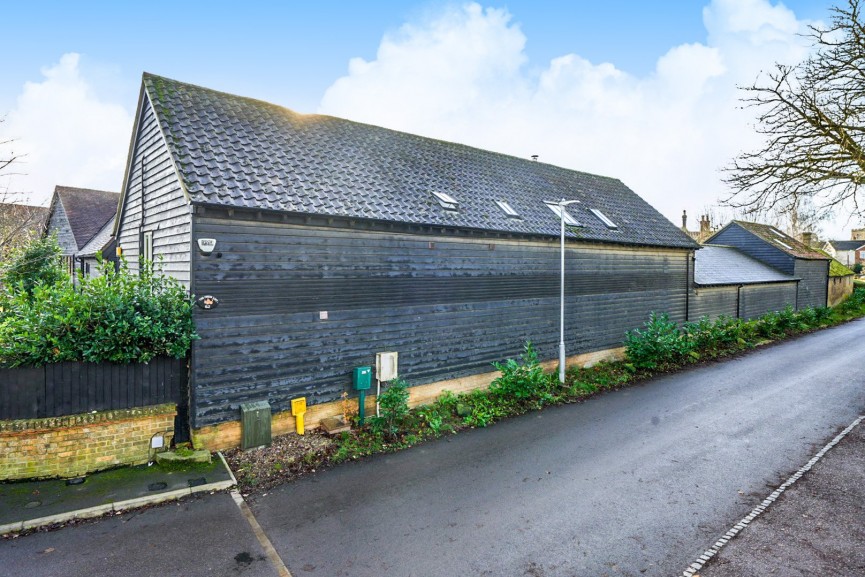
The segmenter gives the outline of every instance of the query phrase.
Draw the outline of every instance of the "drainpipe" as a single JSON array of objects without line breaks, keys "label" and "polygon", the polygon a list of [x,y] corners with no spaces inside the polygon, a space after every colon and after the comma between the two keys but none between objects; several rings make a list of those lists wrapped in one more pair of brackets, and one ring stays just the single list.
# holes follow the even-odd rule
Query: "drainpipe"
[{"label": "drainpipe", "polygon": [[741,291],[743,287],[741,284],[737,286],[737,318],[741,319],[742,318],[741,309]]}]

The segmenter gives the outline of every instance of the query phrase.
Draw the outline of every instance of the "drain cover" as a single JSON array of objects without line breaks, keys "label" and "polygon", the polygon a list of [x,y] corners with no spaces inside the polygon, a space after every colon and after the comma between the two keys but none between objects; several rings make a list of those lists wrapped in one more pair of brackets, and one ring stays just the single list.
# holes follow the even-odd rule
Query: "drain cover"
[{"label": "drain cover", "polygon": [[164,489],[168,486],[166,482],[156,482],[148,485],[148,491],[159,491]]},{"label": "drain cover", "polygon": [[74,478],[66,480],[66,484],[67,486],[71,486],[83,484],[86,480],[86,478],[84,477],[77,477],[79,478]]},{"label": "drain cover", "polygon": [[206,478],[202,477],[202,478],[193,479],[189,479],[188,484],[190,488],[198,486],[204,485],[207,483]]},{"label": "drain cover", "polygon": [[30,509],[35,508],[42,505],[41,501],[35,500],[37,501],[33,501],[29,502],[25,505],[25,509]]}]

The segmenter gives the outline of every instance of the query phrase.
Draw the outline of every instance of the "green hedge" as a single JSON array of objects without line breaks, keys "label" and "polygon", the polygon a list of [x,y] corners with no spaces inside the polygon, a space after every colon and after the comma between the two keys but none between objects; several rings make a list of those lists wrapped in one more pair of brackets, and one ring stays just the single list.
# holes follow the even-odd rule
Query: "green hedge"
[{"label": "green hedge", "polygon": [[[161,355],[180,358],[186,355],[196,335],[192,318],[193,300],[178,281],[154,271],[148,265],[138,274],[131,273],[124,261],[117,272],[110,266],[102,266],[102,277],[82,278],[76,287],[65,274],[51,283],[41,279],[30,283],[31,277],[21,279],[3,275],[4,287],[0,297],[0,365],[8,367],[21,366],[38,366],[59,361],[77,361],[127,363],[144,362]],[[60,266],[56,262],[46,264],[47,269]],[[52,274],[43,274],[42,279],[52,279]]]}]

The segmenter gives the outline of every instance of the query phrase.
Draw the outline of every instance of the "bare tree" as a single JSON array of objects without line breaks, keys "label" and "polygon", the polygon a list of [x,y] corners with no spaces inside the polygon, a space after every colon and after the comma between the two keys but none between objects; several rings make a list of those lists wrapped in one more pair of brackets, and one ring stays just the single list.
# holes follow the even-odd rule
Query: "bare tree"
[{"label": "bare tree", "polygon": [[[4,260],[10,250],[22,245],[41,235],[44,222],[48,210],[44,208],[25,204],[26,198],[24,194],[10,190],[8,183],[9,178],[20,173],[14,171],[15,167],[22,159],[22,155],[16,154],[12,146],[15,140],[7,138],[0,140],[0,201],[0,261]],[[0,118],[0,125],[4,122],[6,118]]]},{"label": "bare tree", "polygon": [[745,105],[759,111],[756,130],[767,138],[761,149],[741,154],[725,170],[725,180],[733,189],[732,195],[723,202],[729,206],[743,209],[747,214],[770,210],[789,217],[792,229],[803,229],[802,217],[815,223],[842,204],[849,205],[860,217],[865,216],[865,208],[860,189],[865,183],[865,33],[861,11],[862,0],[848,0],[847,7],[833,7],[830,25],[825,28],[811,27],[810,35],[816,45],[813,55],[796,66],[776,65],[773,71],[760,78],[751,86],[742,89],[748,94],[742,99]]}]

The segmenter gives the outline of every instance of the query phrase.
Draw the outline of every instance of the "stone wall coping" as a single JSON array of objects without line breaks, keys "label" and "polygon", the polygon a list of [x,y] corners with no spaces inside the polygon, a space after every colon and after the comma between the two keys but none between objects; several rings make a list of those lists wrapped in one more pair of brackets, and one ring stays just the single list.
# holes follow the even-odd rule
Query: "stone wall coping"
[{"label": "stone wall coping", "polygon": [[16,433],[93,425],[101,423],[176,413],[176,405],[172,403],[126,409],[118,409],[106,411],[94,411],[89,413],[46,418],[0,421],[0,433]]}]

